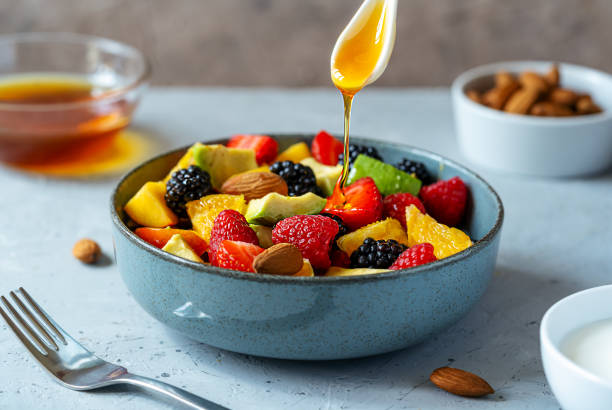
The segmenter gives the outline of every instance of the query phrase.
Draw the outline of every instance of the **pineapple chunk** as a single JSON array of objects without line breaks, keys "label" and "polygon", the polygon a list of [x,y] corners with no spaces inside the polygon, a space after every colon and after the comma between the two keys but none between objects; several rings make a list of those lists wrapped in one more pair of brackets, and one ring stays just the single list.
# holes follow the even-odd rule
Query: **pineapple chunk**
[{"label": "pineapple chunk", "polygon": [[214,194],[205,196],[198,200],[191,201],[186,204],[186,209],[193,226],[193,230],[197,232],[208,243],[210,243],[210,238],[215,218],[225,209],[232,209],[244,214],[246,207],[246,203],[243,195]]},{"label": "pineapple chunk", "polygon": [[301,142],[292,145],[277,156],[275,162],[284,161],[291,161],[297,163],[301,161],[306,158],[311,157],[311,154],[308,146],[305,142]]},{"label": "pineapple chunk", "polygon": [[187,168],[195,163],[193,157],[194,146],[198,145],[202,145],[200,143],[196,143],[196,144],[188,149],[186,153],[183,156],[171,170],[164,179],[163,182],[166,183],[171,177],[173,173],[181,169]]},{"label": "pineapple chunk", "polygon": [[314,276],[314,272],[312,266],[307,258],[303,260],[303,265],[301,269],[301,270],[291,276],[306,276],[310,277]]},{"label": "pineapple chunk", "polygon": [[156,182],[146,182],[140,189],[128,202],[124,208],[125,212],[130,216],[130,218],[140,225],[148,227],[159,228],[177,224],[178,220],[177,216],[170,210],[166,204],[164,197],[166,190],[166,184],[162,181]]},{"label": "pineapple chunk", "polygon": [[167,252],[185,259],[196,262],[203,263],[203,261],[193,250],[180,234],[174,234],[162,249]]},{"label": "pineapple chunk", "polygon": [[337,240],[337,244],[340,249],[350,256],[364,241],[367,237],[377,240],[387,240],[392,239],[409,247],[409,243],[407,235],[400,222],[393,218],[387,218],[387,219],[370,224],[355,231],[342,236]]},{"label": "pineapple chunk", "polygon": [[267,165],[262,165],[262,166],[243,172],[244,173],[263,172],[270,172],[270,167]]},{"label": "pineapple chunk", "polygon": [[410,246],[422,243],[429,243],[434,246],[434,254],[439,260],[465,250],[473,244],[469,236],[459,229],[447,226],[438,222],[429,215],[421,213],[415,205],[410,205],[406,210],[406,218],[407,234]]},{"label": "pineapple chunk", "polygon": [[332,265],[325,274],[325,276],[350,276],[363,275],[383,273],[391,270],[385,269],[358,268],[353,269],[337,267]]}]

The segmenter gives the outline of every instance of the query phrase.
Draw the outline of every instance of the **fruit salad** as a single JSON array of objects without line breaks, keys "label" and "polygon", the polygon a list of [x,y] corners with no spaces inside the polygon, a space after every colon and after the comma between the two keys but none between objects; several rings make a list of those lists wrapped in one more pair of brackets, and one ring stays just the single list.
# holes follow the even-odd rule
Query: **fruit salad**
[{"label": "fruit salad", "polygon": [[199,263],[246,272],[298,276],[344,276],[370,274],[415,267],[448,257],[471,246],[471,238],[459,228],[463,224],[469,192],[464,182],[458,177],[436,182],[423,164],[407,158],[396,164],[386,163],[375,147],[351,144],[348,149],[350,172],[341,196],[334,189],[342,171],[343,144],[325,131],[320,131],[309,145],[301,141],[280,152],[278,142],[268,135],[236,135],[226,145],[195,143],[163,180],[146,182],[127,203],[124,209],[137,236],[152,245],[174,255]]}]

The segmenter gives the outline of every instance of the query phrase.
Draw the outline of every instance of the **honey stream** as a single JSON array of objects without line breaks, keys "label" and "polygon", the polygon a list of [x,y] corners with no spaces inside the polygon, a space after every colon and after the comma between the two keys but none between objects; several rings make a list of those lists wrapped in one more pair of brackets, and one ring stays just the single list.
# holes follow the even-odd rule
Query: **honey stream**
[{"label": "honey stream", "polygon": [[364,87],[375,80],[385,69],[395,37],[394,25],[391,35],[387,26],[395,23],[395,10],[397,5],[395,0],[366,0],[341,34],[334,48],[331,59],[331,76],[334,84],[342,94],[344,106],[344,158],[342,172],[336,184],[332,197],[333,203],[342,204],[346,201],[342,192],[347,180],[349,169],[349,133],[352,104],[355,95]]}]

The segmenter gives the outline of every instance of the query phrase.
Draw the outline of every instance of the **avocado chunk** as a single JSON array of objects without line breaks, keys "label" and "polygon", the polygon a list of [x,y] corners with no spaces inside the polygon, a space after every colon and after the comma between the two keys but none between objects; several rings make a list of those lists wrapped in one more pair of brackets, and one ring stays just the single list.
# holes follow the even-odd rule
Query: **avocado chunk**
[{"label": "avocado chunk", "polygon": [[323,194],[327,197],[332,195],[335,185],[339,178],[342,171],[342,165],[339,164],[335,166],[328,166],[320,163],[312,157],[303,159],[300,163],[309,167],[312,169],[315,175],[317,186],[322,190]]},{"label": "avocado chunk", "polygon": [[180,234],[174,234],[162,249],[167,252],[185,259],[196,262],[203,263],[202,259],[198,256]]},{"label": "avocado chunk", "polygon": [[266,249],[274,245],[272,238],[272,228],[268,226],[252,224],[250,226],[256,234],[259,242],[259,247]]},{"label": "avocado chunk", "polygon": [[222,145],[209,145],[197,144],[193,146],[193,156],[195,164],[210,174],[212,184],[215,189],[219,190],[222,184],[230,177],[236,174],[257,168],[257,164],[255,158],[254,150],[244,149],[228,148]]},{"label": "avocado chunk", "polygon": [[270,226],[283,219],[296,215],[301,215],[318,214],[324,207],[326,203],[326,199],[318,196],[310,192],[303,195],[295,197],[284,196],[277,193],[270,193],[261,198],[252,200],[249,202],[245,217],[250,224],[265,225]]},{"label": "avocado chunk", "polygon": [[386,195],[397,193],[410,193],[416,196],[419,192],[422,183],[419,179],[388,164],[365,155],[361,154],[356,159],[349,174],[347,183],[350,184],[364,177],[369,176],[373,179],[381,194]]}]

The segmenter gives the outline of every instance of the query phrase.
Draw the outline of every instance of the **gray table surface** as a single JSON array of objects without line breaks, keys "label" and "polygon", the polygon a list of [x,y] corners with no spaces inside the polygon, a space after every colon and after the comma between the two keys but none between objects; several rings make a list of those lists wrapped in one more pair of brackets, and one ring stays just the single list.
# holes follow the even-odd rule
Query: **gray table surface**
[{"label": "gray table surface", "polygon": [[[575,291],[610,282],[612,231],[608,222],[612,216],[612,174],[585,179],[537,179],[498,175],[474,167],[499,191],[507,210],[496,273],[485,296],[465,318],[429,341],[405,350],[370,358],[332,362],[294,362],[251,357],[219,350],[190,340],[156,322],[139,307],[127,291],[114,264],[100,267],[84,266],[70,256],[74,241],[84,235],[98,240],[107,255],[113,256],[107,200],[117,178],[91,181],[47,179],[0,168],[0,185],[3,195],[0,211],[0,293],[22,286],[26,287],[68,331],[102,358],[122,364],[134,372],[167,381],[222,404],[236,409],[281,408],[327,409],[406,408],[555,409],[559,407],[546,382],[540,362],[538,330],[542,315],[553,302]],[[278,89],[218,89],[154,88],[146,95],[132,127],[154,138],[159,151],[185,144],[246,131],[293,132],[315,132],[322,129],[341,133],[341,99],[333,89],[282,90]],[[450,96],[447,89],[386,90],[371,88],[356,97],[351,131],[358,135],[416,145],[464,162],[454,136]],[[171,408],[171,404],[138,392],[117,390],[95,393],[73,392],[53,383],[2,323],[0,330],[0,409],[38,409]],[[449,364],[483,375],[497,391],[489,399],[462,399],[440,391],[427,381],[432,369]]]}]

